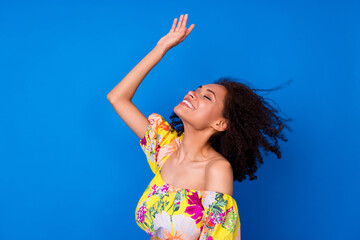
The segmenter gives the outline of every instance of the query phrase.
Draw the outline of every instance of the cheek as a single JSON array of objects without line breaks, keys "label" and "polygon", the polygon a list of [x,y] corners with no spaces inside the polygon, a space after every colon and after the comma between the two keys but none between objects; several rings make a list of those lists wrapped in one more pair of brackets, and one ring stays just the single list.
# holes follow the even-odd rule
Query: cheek
[{"label": "cheek", "polygon": [[198,106],[196,113],[193,114],[195,114],[197,118],[202,118],[204,122],[211,121],[216,117],[217,117],[218,113],[218,107],[212,104],[202,103]]}]

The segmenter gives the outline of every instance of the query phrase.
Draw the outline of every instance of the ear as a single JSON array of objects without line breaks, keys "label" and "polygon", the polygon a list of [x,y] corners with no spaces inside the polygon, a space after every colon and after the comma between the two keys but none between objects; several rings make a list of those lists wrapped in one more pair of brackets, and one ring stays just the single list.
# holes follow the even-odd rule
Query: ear
[{"label": "ear", "polygon": [[228,120],[224,118],[220,119],[219,121],[215,122],[215,123],[213,127],[218,131],[225,131],[227,129],[228,125]]}]

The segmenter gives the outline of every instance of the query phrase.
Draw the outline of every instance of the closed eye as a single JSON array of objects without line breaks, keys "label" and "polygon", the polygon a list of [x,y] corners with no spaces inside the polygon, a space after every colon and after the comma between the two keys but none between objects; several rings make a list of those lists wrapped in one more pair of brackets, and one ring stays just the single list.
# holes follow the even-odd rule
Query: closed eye
[{"label": "closed eye", "polygon": [[[210,99],[209,97],[205,95],[203,96],[211,101],[211,97]],[[196,92],[196,90],[192,90],[195,92]]]}]

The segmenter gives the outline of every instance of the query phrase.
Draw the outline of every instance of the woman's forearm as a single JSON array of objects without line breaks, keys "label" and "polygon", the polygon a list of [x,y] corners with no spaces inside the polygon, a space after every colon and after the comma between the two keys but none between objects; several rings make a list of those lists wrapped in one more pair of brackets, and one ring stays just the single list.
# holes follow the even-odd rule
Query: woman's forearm
[{"label": "woman's forearm", "polygon": [[166,54],[167,50],[160,45],[156,45],[131,71],[108,93],[107,98],[111,103],[118,100],[127,100],[131,101],[137,89],[143,80],[150,71],[162,58]]}]

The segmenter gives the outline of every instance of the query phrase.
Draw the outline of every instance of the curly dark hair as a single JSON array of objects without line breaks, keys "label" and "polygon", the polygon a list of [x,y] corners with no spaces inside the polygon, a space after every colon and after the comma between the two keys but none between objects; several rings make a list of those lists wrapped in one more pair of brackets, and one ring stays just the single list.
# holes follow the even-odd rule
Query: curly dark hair
[{"label": "curly dark hair", "polygon": [[[266,150],[265,155],[268,155],[268,151],[274,152],[279,160],[282,154],[279,149],[278,140],[289,141],[282,132],[284,127],[291,131],[291,128],[285,124],[285,121],[292,121],[292,118],[284,119],[278,116],[279,111],[271,106],[264,97],[254,93],[260,91],[271,91],[280,88],[266,89],[256,89],[250,88],[251,84],[245,81],[241,82],[234,78],[230,77],[223,77],[213,82],[219,84],[225,87],[228,91],[225,97],[224,102],[223,117],[229,120],[228,128],[224,131],[220,131],[215,133],[210,137],[209,141],[212,147],[226,158],[231,164],[233,171],[234,180],[241,182],[248,175],[250,180],[258,179],[255,173],[263,162],[263,158],[260,152],[260,146]],[[174,128],[170,131],[176,131],[178,136],[182,135],[184,131],[184,127],[182,121],[173,110],[170,116],[171,121],[170,125]],[[275,103],[279,107],[273,100],[269,99]]]}]

